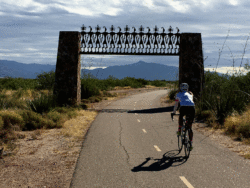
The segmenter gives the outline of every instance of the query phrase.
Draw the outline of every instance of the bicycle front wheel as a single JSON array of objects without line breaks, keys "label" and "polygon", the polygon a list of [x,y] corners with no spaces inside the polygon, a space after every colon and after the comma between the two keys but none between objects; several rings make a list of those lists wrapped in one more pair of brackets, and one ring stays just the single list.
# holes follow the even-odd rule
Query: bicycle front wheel
[{"label": "bicycle front wheel", "polygon": [[181,135],[176,137],[178,137],[178,146],[179,152],[181,152],[183,145],[182,141],[183,137],[182,133]]},{"label": "bicycle front wheel", "polygon": [[190,130],[189,129],[185,131],[184,145],[185,155],[186,158],[189,158],[190,152],[190,147],[189,132]]}]

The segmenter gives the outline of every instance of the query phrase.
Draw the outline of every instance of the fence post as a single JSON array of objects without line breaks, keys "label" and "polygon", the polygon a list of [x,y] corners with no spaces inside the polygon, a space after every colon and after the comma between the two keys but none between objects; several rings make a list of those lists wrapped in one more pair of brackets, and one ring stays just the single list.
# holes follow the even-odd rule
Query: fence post
[{"label": "fence post", "polygon": [[[189,90],[193,92],[194,95],[198,100],[201,96],[201,92],[203,88],[204,84],[204,71],[203,58],[202,43],[201,34],[199,33],[182,33],[181,35],[180,42],[180,46],[179,67],[179,83],[188,83],[189,85]],[[197,101],[195,98],[195,103]]]},{"label": "fence post", "polygon": [[57,102],[61,105],[67,104],[70,105],[79,105],[81,101],[81,82],[80,78],[81,74],[80,54],[81,36],[79,32],[64,31],[60,31],[59,38],[58,50],[56,67],[54,92],[53,93],[57,98]]}]

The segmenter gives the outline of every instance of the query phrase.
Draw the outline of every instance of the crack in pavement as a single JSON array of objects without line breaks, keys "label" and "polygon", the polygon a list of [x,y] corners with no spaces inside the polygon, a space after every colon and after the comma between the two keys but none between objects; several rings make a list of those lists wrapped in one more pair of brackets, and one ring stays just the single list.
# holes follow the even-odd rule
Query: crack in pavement
[{"label": "crack in pavement", "polygon": [[[127,159],[126,160],[129,167],[130,165],[130,169],[131,167],[130,163],[129,165],[129,160],[130,158],[128,153],[126,149],[125,150],[125,146],[123,146],[121,141],[122,127],[120,120],[119,121],[120,125],[119,140],[120,145],[123,149],[125,152],[127,156]],[[134,184],[137,185],[138,185],[137,179],[137,175],[135,175],[133,179],[134,179]]]},{"label": "crack in pavement", "polygon": [[130,158],[128,153],[126,149],[125,150],[125,146],[122,145],[121,138],[122,130],[122,126],[120,121],[119,119],[120,126],[119,139],[120,146],[122,147],[125,152],[127,156],[127,162],[130,167],[129,161],[129,157]]}]

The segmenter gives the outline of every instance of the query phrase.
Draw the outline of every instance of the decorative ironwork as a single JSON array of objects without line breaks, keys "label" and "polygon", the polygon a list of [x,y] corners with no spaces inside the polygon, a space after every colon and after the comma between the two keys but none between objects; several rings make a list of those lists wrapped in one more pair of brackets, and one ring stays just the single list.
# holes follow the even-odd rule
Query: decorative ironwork
[{"label": "decorative ironwork", "polygon": [[122,55],[126,54],[139,55],[179,55],[180,41],[180,35],[178,27],[177,29],[177,33],[173,33],[173,28],[170,26],[168,30],[169,33],[165,33],[165,29],[161,26],[162,32],[159,33],[159,29],[156,25],[151,34],[149,26],[145,29],[148,31],[144,33],[144,27],[140,26],[138,32],[136,32],[136,28],[132,26],[132,32],[129,33],[130,29],[127,24],[123,33],[121,28],[119,26],[117,32],[115,32],[115,27],[112,25],[109,32],[107,32],[107,28],[104,26],[103,32],[102,29],[98,24],[94,31],[92,31],[92,27],[89,25],[89,31],[85,31],[88,29],[83,25],[81,28],[81,34],[82,38],[81,43],[81,54],[95,54]]}]

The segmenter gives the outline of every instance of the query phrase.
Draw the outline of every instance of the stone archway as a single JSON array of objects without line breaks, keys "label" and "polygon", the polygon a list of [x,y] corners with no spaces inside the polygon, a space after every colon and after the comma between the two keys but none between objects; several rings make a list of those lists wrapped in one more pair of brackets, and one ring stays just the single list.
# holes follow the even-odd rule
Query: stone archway
[{"label": "stone archway", "polygon": [[[113,25],[109,34],[105,26],[105,31],[100,32],[101,28],[97,25],[96,32],[93,32],[91,26],[89,32],[86,32],[86,27],[82,26],[82,32],[68,31],[60,31],[59,38],[57,61],[56,67],[55,78],[54,95],[57,97],[59,104],[63,104],[67,103],[72,105],[81,103],[81,82],[80,78],[81,70],[81,63],[80,65],[81,54],[124,55],[172,55],[179,56],[179,83],[185,82],[189,84],[190,90],[194,93],[195,99],[199,99],[204,83],[204,71],[202,45],[201,33],[179,33],[179,29],[177,27],[177,33],[173,34],[171,26],[168,30],[170,33],[165,33],[164,27],[162,33],[158,33],[158,28],[154,27],[154,33],[151,33],[149,27],[147,33],[143,32],[144,28],[140,26],[138,34],[133,26],[135,32],[129,33],[128,25],[124,30],[126,32],[121,32],[121,28],[119,27],[119,32],[115,33]],[[129,36],[131,40],[129,43]]]}]

